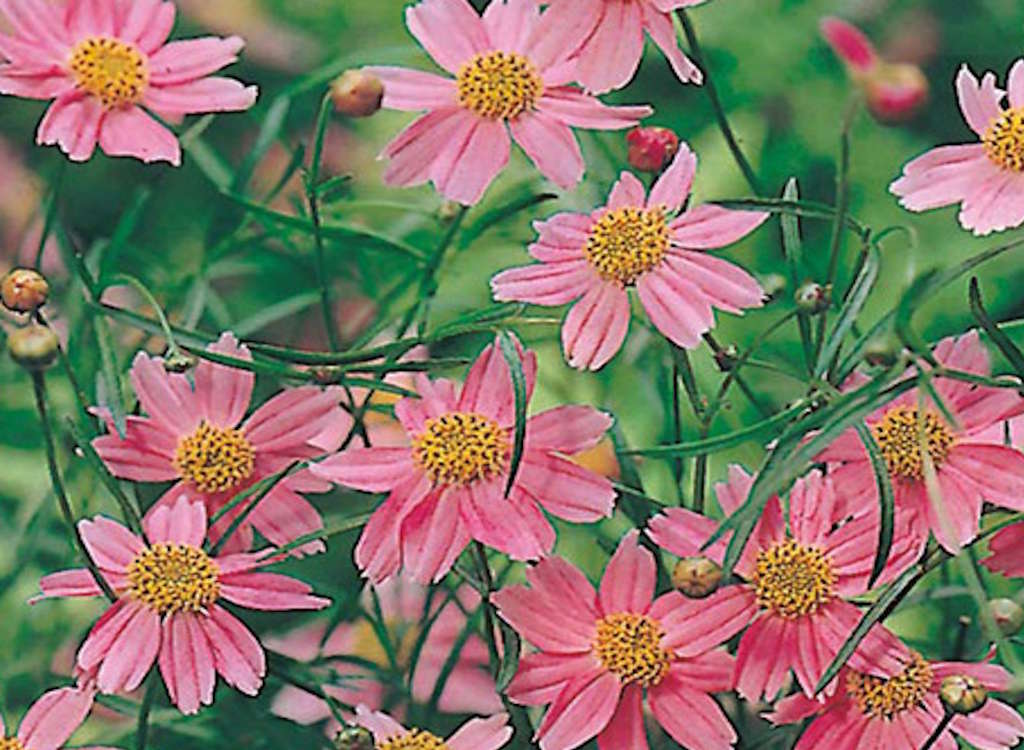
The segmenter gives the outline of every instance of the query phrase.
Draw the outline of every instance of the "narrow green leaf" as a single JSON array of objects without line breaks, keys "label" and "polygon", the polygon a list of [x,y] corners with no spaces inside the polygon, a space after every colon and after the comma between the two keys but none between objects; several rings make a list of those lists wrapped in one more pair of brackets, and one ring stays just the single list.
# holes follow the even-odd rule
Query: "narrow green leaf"
[{"label": "narrow green leaf", "polygon": [[116,431],[123,440],[126,436],[126,414],[118,369],[110,335],[109,325],[104,317],[99,315],[93,315],[93,323],[100,354],[101,368],[97,376],[97,399],[100,405],[109,409]]},{"label": "narrow green leaf", "polygon": [[503,330],[497,337],[498,346],[509,368],[515,395],[515,433],[513,449],[505,492],[506,498],[510,494],[520,467],[525,442],[526,426],[527,393],[526,380],[519,351],[510,333]]},{"label": "narrow green leaf", "polygon": [[517,214],[549,201],[557,199],[557,195],[553,193],[542,193],[540,194],[528,194],[517,198],[504,205],[498,207],[483,214],[469,226],[464,229],[459,241],[459,247],[464,249],[470,246],[476,239],[496,225]]},{"label": "narrow green leaf", "polygon": [[880,267],[880,255],[875,245],[869,245],[864,264],[833,326],[819,355],[814,370],[814,378],[821,378],[825,375],[831,362],[838,352],[846,336],[852,329],[878,279]]},{"label": "narrow green leaf", "polygon": [[521,641],[517,633],[504,620],[498,620],[503,646],[503,657],[496,678],[496,688],[499,693],[504,691],[512,681],[518,669],[521,653]]},{"label": "narrow green leaf", "polygon": [[990,317],[984,306],[979,283],[977,277],[971,277],[969,292],[971,310],[975,318],[1009,362],[1019,377],[1024,378],[1024,355],[1014,342],[1008,337]]},{"label": "narrow green leaf", "polygon": [[[766,211],[770,213],[787,215],[824,221],[834,221],[836,214],[835,208],[828,204],[808,201],[768,198],[748,198],[744,199],[732,199],[711,201],[712,203],[728,209],[750,211]],[[863,223],[851,216],[845,215],[844,225],[850,230],[862,237],[867,237],[870,231]]]},{"label": "narrow green leaf", "polygon": [[878,544],[870,578],[868,584],[869,589],[873,586],[883,571],[890,555],[894,528],[894,495],[888,468],[874,437],[866,425],[862,422],[855,425],[858,434],[868,453],[876,479],[880,508],[880,518]]},{"label": "narrow green leaf", "polygon": [[93,446],[88,436],[84,434],[80,427],[69,417],[66,422],[71,435],[86,461],[90,467],[117,502],[126,521],[131,529],[137,533],[142,533],[141,517],[138,509],[133,502],[123,491],[117,479],[111,474]]},{"label": "narrow green leaf", "polygon": [[[788,265],[792,295],[801,287],[802,279],[800,268],[802,263],[803,251],[799,216],[789,213],[782,213],[780,219],[783,251]],[[798,310],[798,324],[806,368],[809,374],[812,370],[814,358],[810,317],[802,310]],[[784,188],[783,201],[799,202],[799,188],[796,178],[790,178]]]}]

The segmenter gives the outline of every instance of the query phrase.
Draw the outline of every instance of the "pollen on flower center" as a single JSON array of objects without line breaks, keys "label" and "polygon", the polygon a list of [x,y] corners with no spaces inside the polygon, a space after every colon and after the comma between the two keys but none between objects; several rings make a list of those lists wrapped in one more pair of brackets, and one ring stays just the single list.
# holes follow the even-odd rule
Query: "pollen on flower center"
[{"label": "pollen on flower center", "polygon": [[495,51],[476,55],[461,67],[456,78],[458,101],[460,105],[483,117],[494,119],[513,119],[525,111],[532,109],[543,93],[544,87],[543,81],[533,64],[524,56],[513,52]]},{"label": "pollen on flower center", "polygon": [[241,430],[215,427],[203,421],[192,434],[181,439],[178,445],[173,463],[183,480],[192,482],[201,492],[218,492],[232,489],[251,476],[254,468],[255,453],[252,446]]},{"label": "pollen on flower center", "polygon": [[985,152],[989,159],[1000,167],[1018,172],[1024,172],[1024,106],[1006,110],[1001,116],[993,120],[988,127],[982,139]]},{"label": "pollen on flower center", "polygon": [[669,230],[665,211],[659,207],[649,209],[633,208],[622,208],[606,212],[592,228],[584,249],[586,259],[604,280],[613,281],[624,287],[633,285],[639,277],[659,264],[663,259],[669,247]]},{"label": "pollen on flower center", "polygon": [[69,65],[79,89],[99,99],[106,108],[116,108],[138,103],[142,98],[149,84],[149,71],[146,57],[135,45],[111,38],[99,36],[87,38],[72,48]]},{"label": "pollen on flower center", "polygon": [[19,739],[13,737],[11,738],[4,738],[0,737],[0,750],[25,750],[24,746]]},{"label": "pollen on flower center", "polygon": [[918,653],[912,653],[913,660],[900,674],[888,679],[871,675],[867,675],[852,671],[847,676],[846,689],[851,698],[855,700],[860,711],[867,716],[889,718],[918,706],[932,687],[934,676],[932,668]]},{"label": "pollen on flower center", "polygon": [[822,550],[790,540],[779,542],[758,553],[753,577],[758,603],[762,608],[770,609],[783,618],[792,619],[812,614],[832,599],[837,578],[831,561]]},{"label": "pollen on flower center", "polygon": [[671,655],[660,646],[664,631],[657,621],[645,615],[633,613],[617,613],[606,616],[597,623],[597,631],[593,644],[593,652],[608,671],[618,676],[623,684],[637,683],[643,687],[659,684],[670,667]]},{"label": "pollen on flower center", "polygon": [[220,594],[219,569],[216,564],[203,550],[185,544],[156,543],[139,553],[126,570],[130,595],[135,599],[144,603],[161,616],[181,612],[198,612],[207,608],[216,601]]},{"label": "pollen on flower center", "polygon": [[507,431],[490,418],[475,413],[453,412],[426,421],[424,429],[413,441],[413,460],[436,484],[449,485],[453,484],[466,485],[482,479],[489,479],[503,472],[509,456],[511,445]]},{"label": "pollen on flower center", "polygon": [[408,733],[377,743],[377,750],[448,750],[446,743],[440,738],[427,731],[419,729],[412,729]]},{"label": "pollen on flower center", "polygon": [[892,478],[913,481],[922,479],[924,475],[924,461],[922,453],[922,430],[928,453],[935,467],[939,467],[946,459],[955,439],[953,433],[945,422],[937,415],[927,411],[921,419],[924,425],[919,425],[919,413],[916,407],[898,406],[889,410],[871,429]]}]

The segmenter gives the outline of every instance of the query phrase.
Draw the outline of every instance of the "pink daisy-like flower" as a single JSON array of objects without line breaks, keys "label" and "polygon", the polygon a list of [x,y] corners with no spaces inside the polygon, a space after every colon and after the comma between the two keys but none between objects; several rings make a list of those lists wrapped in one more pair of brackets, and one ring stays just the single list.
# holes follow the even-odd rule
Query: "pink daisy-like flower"
[{"label": "pink daisy-like flower", "polygon": [[[419,398],[404,398],[395,405],[395,413],[408,437],[408,447],[351,448],[310,467],[316,476],[359,490],[391,493],[366,525],[356,549],[356,562],[365,575],[377,584],[404,568],[418,582],[427,583],[444,577],[470,540],[477,540],[522,561],[544,557],[554,545],[556,533],[542,511],[573,522],[591,523],[611,514],[616,494],[609,480],[575,464],[566,457],[593,448],[612,424],[609,415],[586,406],[561,406],[534,416],[527,421],[522,459],[513,487],[506,498],[515,424],[515,394],[508,365],[496,343],[488,346],[474,363],[461,389],[450,379],[431,380],[419,373],[415,382]],[[536,355],[516,344],[525,374],[527,398],[532,394],[536,373]]]},{"label": "pink daisy-like flower", "polygon": [[544,175],[563,188],[571,188],[580,181],[586,167],[572,127],[608,130],[630,128],[653,111],[648,106],[610,107],[568,84],[575,76],[574,47],[558,43],[559,29],[546,28],[535,0],[493,0],[481,19],[467,0],[424,0],[406,11],[407,27],[433,59],[455,78],[402,68],[376,67],[369,69],[385,83],[384,107],[405,111],[427,111],[386,147],[383,156],[391,160],[384,179],[390,185],[409,186],[432,182],[447,199],[474,205],[510,157],[510,134]]},{"label": "pink daisy-like flower", "polygon": [[[983,502],[1011,509],[1024,511],[1024,455],[1018,449],[1004,445],[1000,428],[993,428],[1024,409],[1024,400],[1014,389],[987,387],[941,377],[934,378],[935,389],[957,423],[951,425],[926,394],[922,411],[921,395],[917,389],[906,392],[868,416],[865,420],[888,467],[896,507],[913,514],[912,532],[924,540],[930,531],[944,548],[954,553],[977,535]],[[833,465],[834,484],[846,500],[846,511],[853,514],[878,513],[877,485],[868,454],[857,432],[851,427],[816,458]],[[987,376],[991,373],[990,359],[975,330],[959,337],[943,339],[934,349],[935,359],[947,368]],[[922,427],[927,438],[927,452],[935,469],[938,485],[931,494],[927,486],[920,431]]]},{"label": "pink daisy-like flower", "polygon": [[995,73],[987,72],[980,82],[964,64],[955,81],[962,113],[967,123],[980,139],[981,143],[942,146],[932,150],[908,163],[904,168],[903,175],[890,185],[890,190],[901,199],[900,204],[911,211],[921,211],[961,203],[959,218],[961,226],[981,236],[1024,224],[1024,60],[1018,60],[1010,70],[1008,85],[1009,108],[1004,109],[1002,103],[1006,92],[997,87]]},{"label": "pink daisy-like flower", "polygon": [[[116,521],[101,516],[78,523],[84,543],[108,585],[119,596],[96,623],[77,653],[77,667],[95,680],[96,687],[105,694],[137,689],[156,661],[172,702],[185,714],[197,713],[201,705],[211,705],[217,673],[229,684],[247,695],[257,695],[266,671],[265,654],[257,638],[218,602],[223,600],[244,608],[269,611],[322,609],[331,601],[312,595],[309,585],[287,576],[256,571],[273,560],[268,553],[242,553],[212,557],[202,548],[208,530],[205,506],[181,496],[173,506],[164,505],[147,516],[144,526],[148,544]],[[99,596],[103,594],[89,570],[75,569],[48,575],[41,580],[41,598]]]},{"label": "pink daisy-like flower", "polygon": [[[747,700],[773,699],[784,685],[791,669],[808,697],[862,617],[860,611],[849,599],[866,593],[878,542],[878,522],[866,516],[841,524],[837,497],[831,479],[815,472],[798,481],[791,490],[787,517],[778,496],[770,499],[734,570],[745,583],[725,587],[701,602],[701,610],[714,623],[723,640],[747,628],[738,646],[736,666],[737,692]],[[681,557],[703,554],[721,564],[728,538],[719,540],[704,553],[699,552],[718,526],[716,521],[681,508],[670,508],[650,522],[649,535],[658,545]],[[892,675],[902,668],[899,658],[906,654],[902,645],[880,627],[875,627],[862,642],[848,663],[866,672]],[[889,560],[879,580],[884,584],[919,559],[923,546],[908,531],[909,519],[901,513],[896,517],[893,546]],[[736,511],[747,497],[754,479],[738,466],[731,466],[728,482],[715,486],[719,503],[726,515]]]},{"label": "pink daisy-like flower", "polygon": [[[362,598],[364,609],[372,607],[375,592],[400,670],[408,671],[413,648],[422,634],[420,623],[431,622],[410,681],[412,699],[426,706],[451,653],[458,647],[459,655],[438,701],[438,709],[444,714],[490,714],[500,711],[502,706],[490,673],[487,646],[478,634],[472,634],[462,643],[468,613],[480,606],[480,596],[468,586],[460,587],[450,602],[443,596],[434,597],[427,612],[427,589],[396,576],[372,590],[367,589]],[[264,638],[265,647],[302,662],[317,661],[338,676],[334,684],[323,684],[324,691],[344,705],[353,706],[364,705],[375,710],[382,708],[391,696],[378,673],[364,666],[367,661],[386,671],[391,667],[384,645],[370,620],[363,617],[356,621],[341,623],[328,634],[326,622],[318,622],[275,638]],[[323,700],[297,687],[287,686],[276,695],[271,709],[275,714],[302,724],[312,724],[327,721],[328,734],[333,735],[340,727],[331,720],[331,712]],[[356,657],[364,663],[349,661],[343,657]]]},{"label": "pink daisy-like flower", "polygon": [[557,48],[567,44],[576,50],[576,79],[589,91],[600,93],[622,88],[634,77],[643,56],[645,32],[664,54],[676,75],[684,83],[702,84],[702,72],[680,49],[672,17],[673,10],[699,5],[707,0],[638,0],[634,2],[610,2],[606,0],[551,0],[545,19],[549,36],[540,45],[549,44]]},{"label": "pink daisy-like flower", "polygon": [[529,249],[538,264],[502,271],[490,281],[495,299],[557,307],[578,300],[567,315],[562,330],[562,344],[570,366],[595,370],[607,363],[621,347],[628,330],[630,318],[629,287],[634,287],[653,325],[675,344],[689,349],[698,346],[702,335],[714,326],[714,308],[740,314],[744,309],[761,306],[764,293],[758,282],[741,268],[703,251],[732,244],[753,231],[769,216],[765,213],[729,210],[706,204],[677,214],[688,198],[698,159],[684,142],[674,160],[647,196],[643,184],[632,174],[624,171],[612,190],[607,205],[590,214],[561,213],[535,225],[540,237]]},{"label": "pink daisy-like flower", "polygon": [[148,113],[173,121],[187,114],[246,110],[254,104],[258,88],[211,74],[234,62],[245,43],[238,37],[212,37],[166,42],[175,21],[175,4],[158,0],[69,0],[66,4],[42,0],[4,0],[0,9],[14,30],[11,35],[0,35],[0,54],[7,61],[0,65],[0,93],[33,99],[54,100],[39,126],[37,144],[56,145],[74,161],[88,161],[97,145],[109,156],[132,156],[145,162],[166,161],[179,166],[182,154],[177,137]]},{"label": "pink daisy-like flower", "polygon": [[[945,713],[938,694],[942,681],[949,677],[969,678],[990,692],[1004,690],[1010,686],[1010,674],[1000,666],[986,663],[931,662],[912,652],[902,671],[887,679],[844,669],[839,676],[840,689],[823,702],[798,694],[783,699],[767,718],[775,724],[792,724],[815,716],[793,750],[815,750],[824,746],[837,750],[919,750],[941,722]],[[1024,718],[1010,705],[991,697],[980,709],[968,715],[956,716],[932,747],[936,750],[956,750],[958,736],[974,747],[986,750],[1010,750],[1024,737]]]},{"label": "pink daisy-like flower", "polygon": [[[0,748],[7,750],[60,750],[89,715],[94,702],[94,691],[87,688],[63,688],[45,692],[29,709],[22,720],[14,736],[8,736],[2,717],[0,717]],[[115,750],[112,748],[90,747],[79,750]]]},{"label": "pink daisy-like flower", "polygon": [[604,573],[598,593],[580,570],[558,557],[547,558],[526,571],[529,585],[504,588],[492,597],[502,617],[540,652],[525,656],[507,692],[511,700],[526,705],[550,705],[536,734],[542,750],[571,750],[596,737],[599,750],[647,750],[643,705],[645,696],[653,716],[670,736],[685,747],[706,750],[728,750],[738,737],[711,694],[733,689],[733,658],[719,646],[726,640],[716,612],[706,601],[688,600],[674,591],[655,598],[656,566],[652,553],[638,545],[639,532],[632,531],[623,538]]},{"label": "pink daisy-like flower", "polygon": [[498,750],[507,744],[513,733],[506,714],[497,714],[486,719],[476,718],[464,723],[449,739],[443,739],[426,730],[416,728],[408,729],[385,713],[371,711],[365,706],[358,706],[356,724],[370,730],[374,737],[376,750]]},{"label": "pink daisy-like flower", "polygon": [[[139,352],[132,366],[131,380],[146,417],[128,416],[124,440],[118,435],[106,410],[96,410],[107,420],[109,433],[94,440],[93,445],[113,475],[136,482],[176,482],[157,502],[153,509],[172,503],[182,496],[205,503],[211,515],[256,483],[285,469],[294,461],[311,458],[324,452],[310,443],[339,413],[336,393],[311,386],[292,388],[274,396],[243,421],[251,400],[255,378],[252,372],[202,360],[195,369],[193,383],[183,374],[167,373],[162,359]],[[328,491],[331,485],[303,469],[278,482],[249,514],[224,546],[225,551],[241,551],[251,548],[254,528],[275,545],[283,545],[324,528],[319,512],[299,493]],[[251,353],[228,332],[206,350],[238,359],[251,360]],[[248,504],[244,502],[218,520],[211,533],[218,541]],[[294,551],[299,554],[323,551],[323,543],[315,540]]]}]

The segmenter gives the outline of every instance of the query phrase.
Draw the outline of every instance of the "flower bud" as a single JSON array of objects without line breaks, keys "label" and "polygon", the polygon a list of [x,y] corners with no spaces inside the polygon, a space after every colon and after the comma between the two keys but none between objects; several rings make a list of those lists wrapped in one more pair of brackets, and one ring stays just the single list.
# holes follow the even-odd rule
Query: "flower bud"
[{"label": "flower bud", "polygon": [[628,133],[626,137],[628,148],[628,162],[637,171],[653,173],[659,173],[669,164],[679,150],[679,137],[673,132],[665,127],[636,127]]},{"label": "flower bud", "polygon": [[351,69],[346,71],[333,81],[330,88],[331,97],[336,111],[350,117],[368,117],[377,112],[381,107],[384,94],[384,86],[380,79],[364,70]]},{"label": "flower bud", "polygon": [[864,353],[865,360],[873,366],[889,368],[895,366],[899,361],[904,348],[902,342],[891,330],[873,337],[865,346]]},{"label": "flower bud", "polygon": [[676,565],[672,573],[672,586],[689,598],[701,599],[707,597],[717,589],[723,577],[722,568],[715,562],[705,557],[699,556],[682,558]]},{"label": "flower bud", "polygon": [[26,313],[32,312],[43,305],[47,300],[49,293],[49,285],[45,278],[35,270],[22,268],[17,268],[8,273],[0,284],[3,306],[14,312]]},{"label": "flower bud", "polygon": [[23,328],[19,328],[10,334],[7,343],[9,352],[13,360],[30,372],[38,372],[46,369],[55,361],[59,348],[59,342],[57,337],[49,327],[34,324]]},{"label": "flower bud", "polygon": [[760,276],[759,280],[766,296],[771,300],[777,299],[786,289],[788,285],[788,280],[784,275],[776,273]]},{"label": "flower bud", "polygon": [[723,372],[729,372],[735,367],[740,355],[739,351],[735,344],[731,344],[727,347],[719,350],[715,352],[714,357],[716,363],[719,369]]},{"label": "flower bud", "polygon": [[462,207],[458,202],[454,201],[446,200],[439,207],[437,211],[437,218],[443,223],[449,223],[453,221],[459,213]]},{"label": "flower bud", "polygon": [[343,729],[335,736],[333,743],[336,750],[374,750],[375,746],[374,738],[371,732],[363,727],[351,726]]},{"label": "flower bud", "polygon": [[812,315],[817,315],[827,310],[830,306],[832,289],[830,285],[823,286],[815,282],[806,282],[795,293],[795,303],[799,309]]},{"label": "flower bud", "polygon": [[340,383],[342,379],[343,371],[340,367],[330,366],[319,366],[311,368],[310,371],[316,383],[323,385],[335,385]]},{"label": "flower bud", "polygon": [[951,675],[942,680],[939,693],[942,702],[953,713],[964,715],[972,713],[979,709],[986,703],[988,696],[987,689],[976,679],[967,675]]},{"label": "flower bud", "polygon": [[195,358],[180,350],[176,350],[168,355],[164,360],[164,368],[168,373],[177,374],[181,374],[187,372],[196,366],[196,362]]},{"label": "flower bud", "polygon": [[998,598],[989,601],[987,605],[994,621],[1004,636],[1010,637],[1019,633],[1024,625],[1024,608],[1014,600],[1007,598]]}]

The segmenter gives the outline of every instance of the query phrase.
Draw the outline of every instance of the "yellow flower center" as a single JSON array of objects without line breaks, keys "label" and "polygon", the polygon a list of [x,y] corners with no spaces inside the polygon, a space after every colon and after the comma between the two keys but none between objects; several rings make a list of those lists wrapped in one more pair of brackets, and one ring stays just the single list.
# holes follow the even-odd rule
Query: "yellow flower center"
[{"label": "yellow flower center", "polygon": [[427,731],[419,729],[412,729],[406,734],[378,743],[377,750],[448,750],[446,743],[440,738]]},{"label": "yellow flower center", "polygon": [[847,692],[856,702],[860,711],[868,716],[890,718],[898,714],[919,706],[933,685],[934,675],[931,666],[918,654],[914,652],[912,662],[900,674],[888,679],[871,675],[867,675],[852,671],[848,674],[846,684]]},{"label": "yellow flower center", "polygon": [[618,676],[623,684],[637,683],[644,687],[659,684],[669,669],[672,655],[660,646],[664,631],[657,621],[645,615],[630,613],[616,613],[608,616],[597,622],[597,633],[593,643],[593,652],[608,671]]},{"label": "yellow flower center", "polygon": [[166,543],[156,543],[139,553],[129,566],[127,572],[130,596],[144,603],[161,616],[181,612],[199,612],[207,608],[217,600],[220,592],[219,569],[215,562],[202,550],[189,545]]},{"label": "yellow flower center", "polygon": [[994,163],[1003,168],[1018,172],[1024,172],[1024,108],[1010,108],[990,123],[982,139],[986,155]]},{"label": "yellow flower center", "polygon": [[69,66],[75,78],[79,89],[97,98],[109,109],[140,103],[149,83],[149,71],[146,57],[135,45],[107,37],[90,37],[80,42],[72,49]]},{"label": "yellow flower center", "polygon": [[459,104],[482,117],[493,119],[513,119],[522,113],[533,108],[543,93],[544,84],[534,65],[524,56],[511,52],[496,51],[476,55],[462,66],[455,77]]},{"label": "yellow flower center", "polygon": [[916,407],[899,406],[891,409],[871,429],[874,437],[886,462],[890,475],[894,479],[909,481],[921,480],[924,475],[924,461],[922,453],[922,437],[934,465],[937,469],[946,459],[955,439],[953,433],[944,421],[936,414],[927,411],[920,419],[924,424],[919,426],[919,413]]},{"label": "yellow flower center", "polygon": [[219,492],[232,489],[250,477],[253,471],[255,454],[252,446],[241,430],[214,427],[204,420],[192,434],[181,439],[178,445],[173,463],[182,479],[191,482],[202,492]]},{"label": "yellow flower center", "polygon": [[659,264],[663,259],[669,247],[669,230],[665,210],[658,207],[652,209],[622,208],[607,212],[592,228],[584,249],[586,259],[604,280],[613,281],[624,287],[633,285],[639,277]]},{"label": "yellow flower center", "polygon": [[25,750],[23,744],[16,738],[4,738],[0,737],[0,750]]},{"label": "yellow flower center", "polygon": [[453,412],[427,421],[424,429],[413,441],[413,461],[438,485],[467,485],[482,479],[490,479],[500,474],[504,469],[510,453],[511,445],[507,431],[490,418],[474,413]]},{"label": "yellow flower center", "polygon": [[758,604],[763,608],[772,610],[781,617],[792,619],[812,614],[832,599],[837,578],[831,560],[818,548],[802,545],[794,540],[790,539],[783,542],[779,542],[758,553],[753,578]]}]

